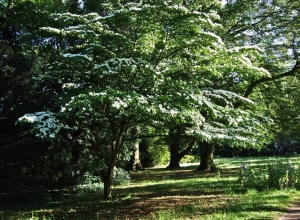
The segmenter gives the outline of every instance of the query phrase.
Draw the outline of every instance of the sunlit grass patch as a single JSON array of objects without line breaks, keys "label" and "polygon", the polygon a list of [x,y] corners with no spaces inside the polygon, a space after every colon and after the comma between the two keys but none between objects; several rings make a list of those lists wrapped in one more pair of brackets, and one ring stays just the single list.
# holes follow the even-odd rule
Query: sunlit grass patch
[{"label": "sunlit grass patch", "polygon": [[185,204],[178,208],[165,210],[161,210],[156,213],[152,213],[152,216],[146,219],[203,219],[207,220],[222,219],[273,219],[280,216],[286,209],[291,202],[295,199],[293,196],[295,192],[299,197],[299,192],[295,190],[289,190],[285,192],[279,191],[259,192],[252,190],[243,195],[235,195],[232,197],[221,198],[221,197],[212,198],[206,203],[202,201]]}]

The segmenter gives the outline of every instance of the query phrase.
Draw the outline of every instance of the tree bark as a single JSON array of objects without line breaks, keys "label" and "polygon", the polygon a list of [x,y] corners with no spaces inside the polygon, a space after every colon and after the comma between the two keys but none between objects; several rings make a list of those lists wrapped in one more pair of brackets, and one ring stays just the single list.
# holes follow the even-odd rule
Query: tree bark
[{"label": "tree bark", "polygon": [[186,148],[181,152],[178,154],[178,164],[179,164],[182,158],[190,151],[191,151],[191,150],[193,147],[196,141],[194,140],[190,142],[187,148]]},{"label": "tree bark", "polygon": [[180,161],[178,157],[179,145],[179,143],[172,143],[170,146],[170,162],[168,166],[167,165],[167,169],[179,169],[180,167],[179,163]]},{"label": "tree bark", "polygon": [[132,154],[131,169],[134,171],[141,170],[142,168],[142,167],[139,155],[139,142],[137,139],[134,144],[133,155]]},{"label": "tree bark", "polygon": [[104,200],[108,200],[112,199],[111,189],[112,183],[112,176],[114,167],[115,166],[111,164],[108,168],[105,175],[104,180]]},{"label": "tree bark", "polygon": [[209,143],[205,141],[204,141],[200,143],[200,158],[201,158],[199,167],[196,169],[199,171],[204,171],[202,170],[209,171],[214,170],[215,168],[213,161],[213,159],[214,145]]},{"label": "tree bark", "polygon": [[[196,141],[194,140],[190,142],[187,148],[186,148],[182,151],[179,153],[178,154],[179,148],[181,146],[173,146],[173,148],[171,147],[170,163],[167,168],[170,169],[179,169],[180,167],[180,162],[183,157],[191,150],[194,145]],[[173,151],[171,150],[173,149]]]},{"label": "tree bark", "polygon": [[176,129],[176,132],[172,131],[171,130],[169,135],[172,141],[172,142],[170,145],[170,162],[167,168],[168,169],[179,169],[180,167],[180,162],[183,157],[190,151],[195,143],[195,140],[191,141],[188,146],[188,147],[179,153],[181,141],[180,142],[181,138],[182,133],[181,133],[180,129]]},{"label": "tree bark", "polygon": [[170,141],[170,160],[169,164],[167,167],[167,169],[179,169],[180,167],[178,159],[178,154],[180,145],[180,141],[181,135],[180,128],[177,127],[169,130],[169,136],[168,134]]},{"label": "tree bark", "polygon": [[[113,171],[115,166],[117,156],[117,152],[119,151],[115,151],[111,153],[107,170],[106,171],[104,174],[103,180],[104,184],[104,200],[111,200],[112,198],[111,190],[112,184]],[[113,145],[112,150],[116,150],[116,149]]]}]

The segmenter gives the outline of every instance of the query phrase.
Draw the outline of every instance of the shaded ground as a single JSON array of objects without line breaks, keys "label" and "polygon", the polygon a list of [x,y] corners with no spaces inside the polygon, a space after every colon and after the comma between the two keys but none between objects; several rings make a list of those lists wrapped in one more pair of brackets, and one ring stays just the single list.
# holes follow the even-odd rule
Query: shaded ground
[{"label": "shaded ground", "polygon": [[[206,214],[217,212],[223,212],[243,209],[247,212],[259,209],[271,212],[278,212],[278,216],[286,210],[268,205],[264,199],[256,199],[255,205],[248,205],[248,201],[244,199],[236,179],[237,168],[223,169],[213,172],[193,172],[196,166],[188,166],[176,171],[169,171],[165,169],[151,169],[139,172],[131,173],[132,179],[131,185],[113,188],[113,201],[102,201],[102,192],[94,192],[87,194],[79,194],[78,192],[70,190],[49,193],[47,200],[40,204],[35,202],[17,205],[12,208],[0,208],[0,219],[28,219],[35,216],[46,219],[151,219],[155,219],[161,213],[170,209],[177,213],[190,213],[189,218],[199,219]],[[270,197],[269,200],[279,199]],[[285,198],[283,193],[280,199]]]}]

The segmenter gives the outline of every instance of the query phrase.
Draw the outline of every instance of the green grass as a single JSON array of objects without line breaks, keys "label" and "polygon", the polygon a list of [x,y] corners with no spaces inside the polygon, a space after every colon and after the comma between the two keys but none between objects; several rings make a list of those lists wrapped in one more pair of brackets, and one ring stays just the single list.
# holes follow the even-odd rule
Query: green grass
[{"label": "green grass", "polygon": [[[220,170],[213,172],[192,172],[199,164],[189,164],[176,171],[170,171],[162,168],[148,169],[144,171],[132,173],[132,181],[130,185],[126,186],[113,187],[113,200],[109,201],[102,201],[102,191],[87,192],[83,194],[72,190],[66,191],[58,196],[53,197],[49,196],[48,200],[39,203],[23,204],[17,205],[9,209],[0,210],[0,219],[143,219],[147,220],[192,219],[277,219],[284,214],[293,203],[299,198],[300,193],[297,189],[281,190],[274,190],[259,192],[255,190],[250,190],[246,191],[242,190],[237,180],[238,178],[239,163],[244,162],[250,162],[251,166],[256,167],[263,166],[267,164],[269,160],[275,160],[275,158],[263,157],[251,158],[219,158],[215,159],[215,163]],[[296,164],[300,164],[300,157],[276,158],[287,162],[289,158]]]}]

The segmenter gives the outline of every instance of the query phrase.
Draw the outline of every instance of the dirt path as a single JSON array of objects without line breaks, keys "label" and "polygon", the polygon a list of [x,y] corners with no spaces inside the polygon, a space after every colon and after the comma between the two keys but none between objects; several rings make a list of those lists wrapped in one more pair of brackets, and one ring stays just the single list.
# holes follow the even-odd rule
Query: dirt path
[{"label": "dirt path", "polygon": [[297,204],[290,209],[284,216],[279,219],[282,220],[300,220],[300,203]]}]

